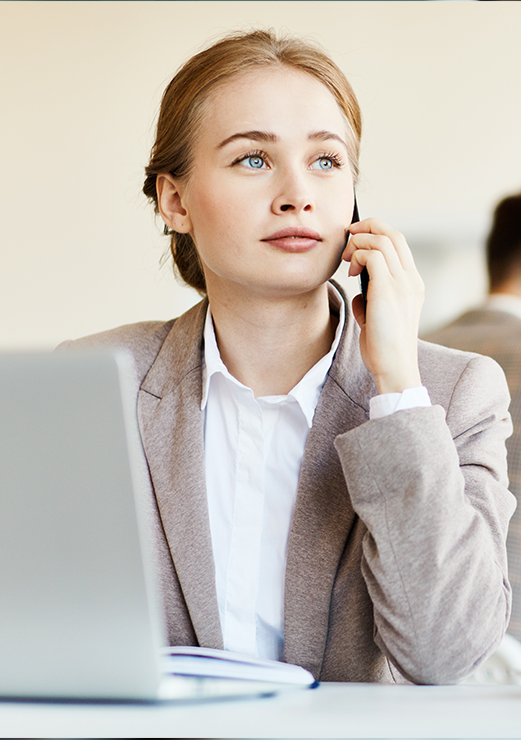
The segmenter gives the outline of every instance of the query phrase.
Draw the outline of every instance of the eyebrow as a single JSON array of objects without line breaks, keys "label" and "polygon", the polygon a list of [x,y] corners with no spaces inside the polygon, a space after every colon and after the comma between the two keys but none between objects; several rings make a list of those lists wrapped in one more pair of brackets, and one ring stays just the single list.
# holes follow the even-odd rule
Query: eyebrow
[{"label": "eyebrow", "polygon": [[[222,141],[217,148],[220,149],[233,142],[240,139],[247,139],[255,141],[274,143],[279,140],[275,134],[263,131],[252,130],[250,131],[236,133]],[[348,148],[346,142],[338,135],[333,132],[325,130],[321,130],[310,133],[308,137],[311,140],[325,141],[330,140],[335,140],[341,143],[347,150]]]},{"label": "eyebrow", "polygon": [[274,134],[256,130],[250,130],[252,131],[241,132],[234,134],[221,142],[218,146],[219,149],[234,141],[240,139],[246,139],[273,143],[277,141],[278,137]]},{"label": "eyebrow", "polygon": [[317,140],[321,141],[334,140],[338,141],[340,143],[348,150],[347,143],[340,136],[333,132],[326,130],[322,130],[311,133],[308,138],[311,140]]}]

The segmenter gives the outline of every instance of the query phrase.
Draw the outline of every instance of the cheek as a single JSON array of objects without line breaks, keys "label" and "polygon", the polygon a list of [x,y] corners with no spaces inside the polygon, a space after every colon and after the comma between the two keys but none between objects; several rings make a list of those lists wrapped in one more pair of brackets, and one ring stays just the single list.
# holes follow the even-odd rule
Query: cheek
[{"label": "cheek", "polygon": [[216,191],[212,189],[200,190],[196,198],[192,200],[191,208],[192,230],[191,234],[202,262],[207,267],[219,274],[228,268],[230,263],[240,263],[240,249],[241,239],[244,235],[244,226],[242,220],[244,216],[244,209],[235,207],[229,193],[223,188]]},{"label": "cheek", "polygon": [[350,178],[346,180],[342,182],[340,187],[331,190],[328,194],[328,207],[336,212],[340,217],[343,222],[347,220],[346,225],[350,223],[350,222],[354,206],[354,187]]},{"label": "cheek", "polygon": [[191,235],[197,246],[207,241],[207,236],[219,231],[221,222],[224,221],[227,210],[225,206],[225,200],[222,193],[219,189],[213,187],[211,182],[202,183],[198,182],[193,182],[187,200],[187,208],[189,213],[192,226]]},{"label": "cheek", "polygon": [[[193,237],[196,242],[204,238],[205,242],[218,241],[226,239],[231,247],[238,241],[248,237],[248,232],[252,230],[255,219],[254,214],[258,209],[258,202],[240,182],[227,182],[221,178],[218,182],[209,181],[205,185],[194,190],[190,205],[193,228]],[[211,244],[206,244],[206,248],[211,248]]]}]

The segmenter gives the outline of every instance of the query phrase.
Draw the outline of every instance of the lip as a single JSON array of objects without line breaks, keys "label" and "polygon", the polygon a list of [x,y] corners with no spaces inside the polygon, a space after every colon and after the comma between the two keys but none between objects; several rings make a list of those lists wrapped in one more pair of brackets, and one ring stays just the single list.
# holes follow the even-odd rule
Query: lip
[{"label": "lip", "polygon": [[300,252],[307,251],[315,247],[317,243],[321,241],[320,233],[306,227],[297,226],[295,227],[287,227],[278,231],[266,238],[262,240],[279,249],[292,252]]}]

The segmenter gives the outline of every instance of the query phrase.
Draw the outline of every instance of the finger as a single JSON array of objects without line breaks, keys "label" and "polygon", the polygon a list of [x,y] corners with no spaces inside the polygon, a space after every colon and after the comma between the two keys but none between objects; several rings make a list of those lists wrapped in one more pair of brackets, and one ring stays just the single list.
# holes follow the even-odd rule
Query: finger
[{"label": "finger", "polygon": [[[350,263],[348,274],[351,277],[359,275],[366,266],[373,285],[380,280],[384,280],[388,281],[390,276],[394,278],[390,271],[385,257],[380,251],[374,250],[361,249],[354,252]],[[400,276],[404,276],[404,271],[401,269]]]},{"label": "finger", "polygon": [[384,257],[389,271],[393,276],[397,277],[403,272],[404,268],[394,245],[390,239],[386,236],[363,233],[353,236],[343,255],[343,259],[352,263],[354,254],[359,251],[363,251],[379,253]]},{"label": "finger", "polygon": [[409,269],[414,267],[414,260],[409,246],[403,234],[390,226],[382,220],[374,218],[369,218],[362,221],[353,223],[349,228],[349,232],[353,235],[364,233],[385,236],[389,238],[393,244],[402,264],[405,269]]},{"label": "finger", "polygon": [[403,234],[379,219],[374,218],[370,218],[363,221],[352,224],[349,229],[350,233],[354,236],[362,233],[382,236],[386,236],[392,243],[403,267],[406,269],[411,269],[415,267],[411,250]]},{"label": "finger", "polygon": [[368,288],[368,300],[372,301],[374,294],[384,300],[388,300],[397,291],[402,298],[414,299],[421,306],[424,299],[424,284],[422,278],[416,270],[410,273],[402,269],[396,277],[391,274],[384,256],[381,252],[374,250],[357,250],[352,256],[348,273],[350,277],[359,275],[366,266],[371,279]]}]

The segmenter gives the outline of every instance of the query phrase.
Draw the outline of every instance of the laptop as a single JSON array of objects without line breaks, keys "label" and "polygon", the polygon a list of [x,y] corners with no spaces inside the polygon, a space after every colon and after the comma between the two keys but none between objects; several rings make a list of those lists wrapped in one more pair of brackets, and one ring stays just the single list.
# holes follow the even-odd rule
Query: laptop
[{"label": "laptop", "polygon": [[51,699],[140,700],[208,698],[272,693],[279,688],[275,683],[162,674],[161,648],[165,643],[153,579],[138,471],[132,451],[139,442],[130,386],[131,362],[124,354],[85,350],[53,353],[1,354],[0,364],[0,696]]}]

